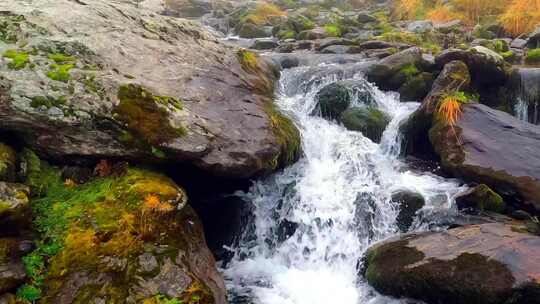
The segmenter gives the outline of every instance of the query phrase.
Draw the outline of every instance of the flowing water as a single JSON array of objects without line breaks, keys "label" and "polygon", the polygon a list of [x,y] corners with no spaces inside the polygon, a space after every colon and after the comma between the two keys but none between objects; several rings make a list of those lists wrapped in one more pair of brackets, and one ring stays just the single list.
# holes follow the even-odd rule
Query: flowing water
[{"label": "flowing water", "polygon": [[[327,84],[346,78],[364,81],[360,72],[354,75],[344,72],[352,68],[333,65],[326,67],[301,67],[283,71],[277,94],[279,107],[297,123],[302,135],[303,159],[281,172],[255,183],[248,193],[238,193],[252,205],[254,218],[243,236],[232,260],[225,265],[223,270],[233,303],[274,304],[315,304],[402,303],[398,300],[380,296],[364,282],[359,272],[365,250],[375,242],[397,234],[396,218],[399,208],[391,200],[391,194],[404,188],[423,194],[427,205],[419,212],[412,229],[427,229],[454,211],[452,197],[463,189],[456,180],[448,180],[426,173],[413,173],[399,158],[400,147],[399,124],[418,107],[418,103],[400,103],[397,94],[382,92],[369,84],[368,89],[375,98],[377,107],[393,117],[384,134],[380,144],[375,144],[360,133],[349,131],[337,123],[316,116],[316,93]],[[358,99],[353,106],[363,106]],[[323,74],[320,69],[335,72]]]},{"label": "flowing water", "polygon": [[518,119],[535,124],[540,124],[540,114],[539,110],[540,96],[540,68],[519,68],[517,71],[518,79],[518,83],[514,89],[514,94],[516,101],[514,108],[514,114]]}]

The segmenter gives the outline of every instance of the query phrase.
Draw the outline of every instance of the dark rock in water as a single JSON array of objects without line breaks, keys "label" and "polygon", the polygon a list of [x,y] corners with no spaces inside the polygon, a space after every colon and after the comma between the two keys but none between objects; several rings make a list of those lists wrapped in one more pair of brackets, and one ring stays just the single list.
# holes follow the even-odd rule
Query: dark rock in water
[{"label": "dark rock in water", "polygon": [[440,157],[443,168],[457,176],[480,183],[484,183],[504,196],[519,196],[523,201],[524,208],[540,211],[540,155],[536,152],[540,150],[540,127],[518,120],[506,113],[492,109],[482,104],[467,104],[462,106],[462,113],[455,126],[451,127],[439,122],[430,130],[429,136],[435,150]]},{"label": "dark rock in water", "polygon": [[12,183],[0,182],[0,235],[10,235],[18,233],[18,230],[26,228],[30,226],[31,218],[31,212],[29,203],[30,189],[27,185]]},{"label": "dark rock in water", "polygon": [[476,46],[468,50],[452,49],[445,50],[435,57],[435,61],[438,67],[442,68],[449,62],[457,60],[465,62],[469,69],[473,83],[479,86],[492,85],[504,85],[509,76],[510,70],[507,66],[502,56],[495,52],[483,46]]},{"label": "dark rock in water", "polygon": [[0,181],[14,182],[16,178],[17,162],[17,156],[15,150],[9,146],[4,144],[0,142]]},{"label": "dark rock in water", "polygon": [[365,278],[378,292],[397,297],[405,297],[422,300],[429,303],[482,304],[522,303],[540,303],[540,285],[540,237],[520,232],[521,228],[499,223],[491,223],[461,227],[442,232],[430,232],[404,235],[373,246],[366,254],[365,263]]},{"label": "dark rock in water", "polygon": [[376,22],[378,21],[377,18],[370,14],[366,13],[359,13],[357,17],[357,21],[360,23],[365,23]]},{"label": "dark rock in water", "polygon": [[470,75],[466,64],[460,61],[452,61],[446,65],[433,84],[430,92],[427,97],[423,100],[421,107],[411,115],[407,121],[401,127],[401,131],[405,137],[403,150],[408,154],[412,154],[418,156],[429,157],[433,156],[434,152],[430,141],[428,137],[429,130],[432,126],[433,117],[441,97],[448,92],[459,90],[467,91],[470,85]]},{"label": "dark rock in water", "polygon": [[413,76],[406,80],[404,84],[399,88],[400,98],[401,101],[419,101],[424,99],[427,95],[431,89],[434,79],[433,74],[424,72],[417,75]]},{"label": "dark rock in water", "polygon": [[368,80],[375,83],[383,89],[386,90],[396,90],[402,83],[391,81],[393,76],[401,70],[401,69],[414,66],[415,67],[421,67],[423,63],[421,48],[413,47],[392,55],[381,60],[372,66],[367,73]]},{"label": "dark rock in water", "polygon": [[388,115],[374,107],[354,107],[349,109],[348,109],[341,114],[340,120],[347,129],[360,132],[365,136],[374,142],[379,143],[382,137],[384,131],[390,122],[390,118]]},{"label": "dark rock in water", "polygon": [[250,48],[252,49],[259,50],[270,50],[278,47],[279,45],[275,40],[263,39],[256,39],[253,44]]},{"label": "dark rock in water", "polygon": [[459,209],[474,209],[484,211],[489,211],[501,213],[505,210],[505,203],[502,197],[495,192],[486,185],[482,184],[470,189],[465,192],[458,195],[455,200]]},{"label": "dark rock in water", "polygon": [[[25,251],[21,251],[19,245],[23,240],[16,238],[0,238],[0,246],[1,250],[0,255],[0,294],[3,294],[7,292],[12,292],[24,283],[27,278],[25,267],[22,261],[23,256],[29,252]],[[14,302],[6,302],[9,303],[16,303]]]},{"label": "dark rock in water", "polygon": [[8,42],[4,48],[33,54],[19,69],[10,68],[12,59],[3,58],[0,67],[0,129],[12,132],[41,155],[58,160],[69,158],[111,158],[142,162],[167,162],[172,165],[180,163],[193,165],[210,174],[238,178],[264,174],[275,169],[274,159],[286,154],[282,146],[297,135],[284,135],[282,123],[290,125],[290,121],[273,107],[272,102],[276,76],[271,68],[255,54],[222,44],[198,23],[178,18],[163,16],[132,1],[86,1],[84,6],[75,1],[33,2],[31,11],[22,1],[6,0],[0,2],[0,24],[7,24],[14,41]]},{"label": "dark rock in water", "polygon": [[281,221],[278,227],[278,232],[277,230],[278,236],[278,242],[283,242],[293,235],[298,227],[298,223],[292,222],[288,220],[284,219],[286,220]]},{"label": "dark rock in water", "polygon": [[414,220],[414,218],[418,210],[419,210],[425,205],[425,201],[422,195],[418,193],[410,191],[401,191],[392,195],[392,201],[399,204],[399,213],[397,219],[396,219],[398,227],[401,232],[406,232],[411,226]]},{"label": "dark rock in water", "polygon": [[316,96],[322,117],[330,119],[338,119],[342,113],[346,110],[353,101],[353,98],[358,98],[358,102],[368,105],[373,104],[374,98],[368,84],[361,80],[347,80],[345,81],[340,81],[326,86],[319,91]]}]

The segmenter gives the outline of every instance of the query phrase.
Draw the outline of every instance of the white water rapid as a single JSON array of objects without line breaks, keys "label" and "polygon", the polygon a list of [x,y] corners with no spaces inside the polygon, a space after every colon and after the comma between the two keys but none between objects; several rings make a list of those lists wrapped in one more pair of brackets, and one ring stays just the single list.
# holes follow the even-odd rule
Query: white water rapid
[{"label": "white water rapid", "polygon": [[[367,285],[359,274],[361,259],[366,249],[375,242],[397,234],[396,218],[399,208],[389,199],[394,191],[406,189],[420,193],[426,200],[426,205],[419,213],[412,229],[427,229],[430,224],[452,212],[452,197],[463,189],[457,181],[445,179],[426,173],[415,173],[409,170],[399,158],[399,123],[418,107],[418,103],[400,103],[397,94],[382,92],[370,86],[378,107],[393,117],[380,144],[375,144],[360,133],[349,131],[340,125],[312,114],[316,106],[316,93],[325,85],[342,79],[346,73],[321,74],[321,66],[294,68],[283,72],[277,94],[279,107],[297,123],[302,135],[303,158],[294,165],[272,176],[254,183],[249,192],[238,194],[253,205],[254,219],[235,251],[235,256],[223,269],[232,303],[275,304],[316,304],[403,303],[398,300],[380,296]],[[359,81],[364,81],[361,74],[351,76]],[[339,71],[341,67],[333,65],[331,71]]]}]

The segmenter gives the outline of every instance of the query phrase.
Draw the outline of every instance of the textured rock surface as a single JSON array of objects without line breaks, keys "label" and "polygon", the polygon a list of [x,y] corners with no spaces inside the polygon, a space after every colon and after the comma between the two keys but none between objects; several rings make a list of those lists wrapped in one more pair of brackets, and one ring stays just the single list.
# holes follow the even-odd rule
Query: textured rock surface
[{"label": "textured rock surface", "polygon": [[516,231],[520,228],[498,223],[490,223],[462,227],[442,232],[431,232],[407,235],[384,242],[374,246],[366,253],[366,278],[377,290],[385,294],[421,299],[429,303],[461,303],[465,304],[518,303],[539,303],[540,281],[540,237]]},{"label": "textured rock surface", "polygon": [[[265,73],[272,70],[254,56],[241,56],[235,49],[222,45],[195,23],[157,14],[159,5],[137,4],[131,1],[53,1],[38,0],[31,3],[9,0],[0,2],[0,23],[7,25],[0,46],[0,53],[5,54],[0,59],[0,128],[14,131],[41,154],[56,158],[75,157],[120,157],[130,159],[161,160],[188,162],[214,174],[236,177],[245,177],[264,172],[272,168],[281,151],[275,130],[267,109],[272,97],[274,75]],[[126,99],[126,105],[120,115],[118,109],[122,99]],[[4,57],[9,49],[12,56]],[[19,55],[17,63],[13,58]]]},{"label": "textured rock surface", "polygon": [[458,176],[488,185],[502,195],[509,195],[518,194],[526,205],[540,212],[540,156],[537,152],[540,148],[540,127],[518,120],[507,113],[495,110],[481,104],[468,104],[461,107],[463,112],[453,129],[447,126],[435,125],[430,132],[430,139],[436,152],[440,155],[442,166],[447,170]]},{"label": "textured rock surface", "polygon": [[30,188],[21,184],[0,182],[0,229],[2,233],[15,232],[21,227],[29,226],[31,218],[29,202]]},{"label": "textured rock surface", "polygon": [[11,147],[4,144],[0,142],[0,181],[14,182],[16,175],[16,152]]}]

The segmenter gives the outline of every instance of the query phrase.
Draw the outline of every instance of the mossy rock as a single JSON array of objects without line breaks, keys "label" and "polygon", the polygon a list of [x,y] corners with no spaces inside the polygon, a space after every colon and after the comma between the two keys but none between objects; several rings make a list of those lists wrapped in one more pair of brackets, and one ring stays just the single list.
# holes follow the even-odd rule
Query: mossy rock
[{"label": "mossy rock", "polygon": [[178,123],[175,124],[171,119],[170,111],[182,111],[182,102],[173,97],[161,96],[155,95],[140,86],[132,84],[119,87],[118,96],[120,102],[115,109],[116,118],[125,125],[127,129],[137,135],[144,141],[152,145],[160,145],[184,136],[188,132],[183,126]]},{"label": "mossy rock", "polygon": [[[196,215],[188,205],[186,192],[165,175],[144,169],[134,168],[108,176],[95,178],[84,184],[78,185],[63,180],[60,170],[40,160],[35,160],[30,169],[28,182],[35,188],[40,189],[40,195],[32,199],[31,204],[35,219],[35,229],[40,234],[39,247],[25,258],[30,279],[28,284],[19,289],[18,296],[24,300],[42,303],[53,303],[61,300],[67,303],[92,303],[97,300],[109,303],[125,303],[126,299],[139,303],[146,299],[162,294],[173,300],[186,301],[195,297],[202,303],[221,303],[224,299],[223,283],[214,265],[214,261],[204,242],[202,228]],[[153,267],[144,262],[149,255],[154,260]]]},{"label": "mossy rock", "polygon": [[400,98],[401,101],[421,101],[430,91],[434,81],[434,76],[430,73],[424,72],[407,79],[406,82],[399,88]]},{"label": "mossy rock", "polygon": [[0,181],[4,181],[11,182],[15,181],[16,177],[17,158],[16,151],[11,147],[0,142]]},{"label": "mossy rock", "polygon": [[[345,110],[354,102],[366,105],[371,105],[375,103],[375,101],[370,88],[368,84],[360,80],[341,81],[330,84],[324,87],[317,93],[316,97],[320,111],[321,116],[328,119],[338,119]],[[353,98],[357,98],[357,100],[353,100]]]},{"label": "mossy rock", "polygon": [[269,31],[263,26],[262,26],[247,22],[244,22],[238,26],[236,31],[238,35],[242,38],[246,38],[250,39],[259,38],[269,37],[270,35]]},{"label": "mossy rock", "polygon": [[[535,253],[540,242],[540,238],[531,234],[515,231],[512,226],[499,223],[472,225],[439,232],[429,232],[404,235],[375,245],[367,251],[365,259],[364,275],[368,282],[379,292],[386,295],[416,299],[431,303],[482,304],[522,303],[538,303],[538,294],[540,283],[535,275],[540,266],[535,262],[537,258]],[[518,247],[512,244],[524,244]]]},{"label": "mossy rock", "polygon": [[456,199],[456,203],[460,209],[471,208],[478,210],[485,211],[489,211],[501,213],[505,211],[506,205],[502,197],[486,185],[482,184],[475,187],[460,195]]},{"label": "mossy rock", "polygon": [[343,112],[340,119],[346,128],[353,131],[358,131],[374,142],[380,142],[383,133],[390,121],[390,117],[383,112],[373,107],[354,107]]},{"label": "mossy rock", "polygon": [[29,202],[30,188],[27,186],[22,184],[12,183],[0,182],[0,235],[11,235],[16,234],[22,230],[30,228],[31,216]]}]

